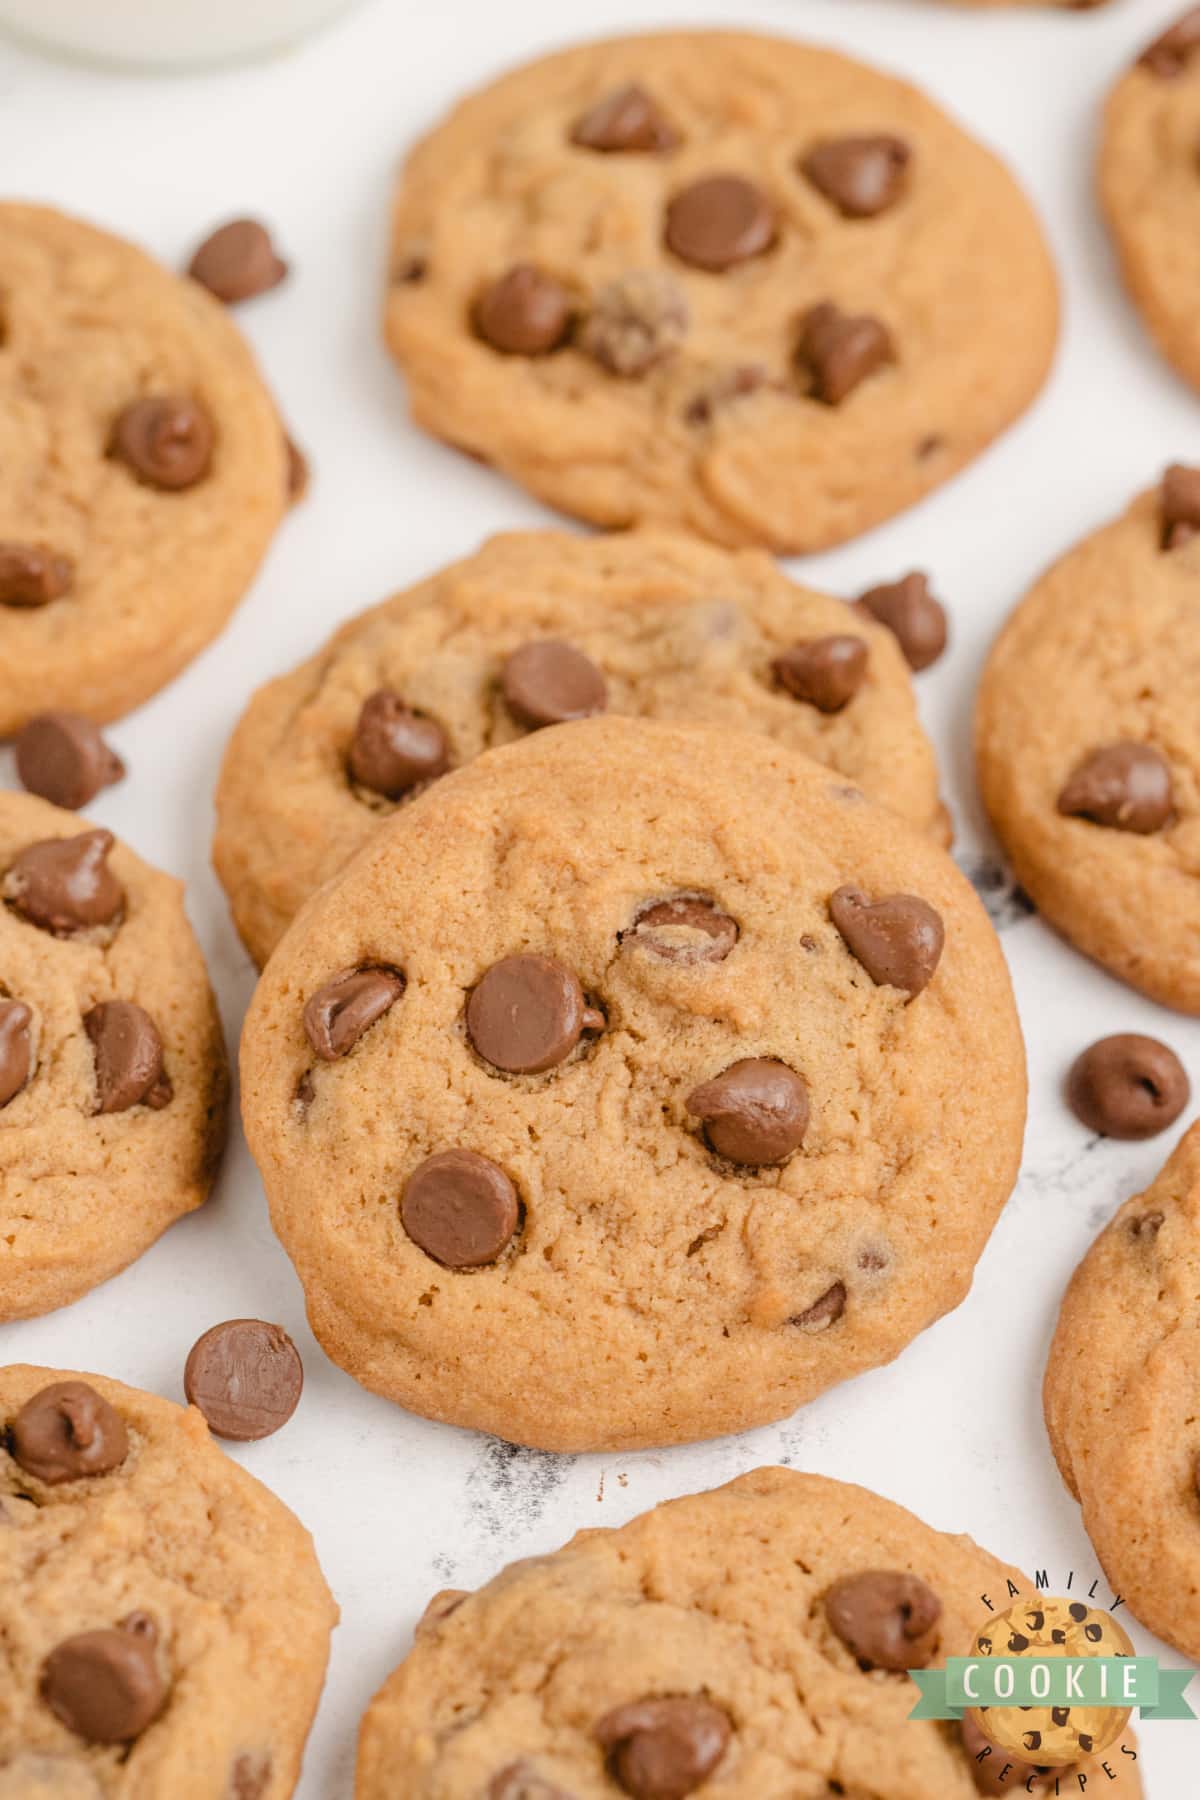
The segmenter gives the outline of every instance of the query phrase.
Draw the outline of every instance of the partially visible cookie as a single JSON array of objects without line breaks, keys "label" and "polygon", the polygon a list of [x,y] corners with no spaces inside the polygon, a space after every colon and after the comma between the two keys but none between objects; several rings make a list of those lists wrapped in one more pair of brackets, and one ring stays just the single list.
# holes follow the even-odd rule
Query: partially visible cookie
[{"label": "partially visible cookie", "polygon": [[[711,1492],[667,1502],[617,1530],[584,1530],[555,1554],[515,1563],[475,1593],[438,1596],[418,1629],[417,1644],[371,1702],[360,1731],[355,1800],[392,1800],[402,1767],[405,1800],[681,1800],[690,1795],[736,1800],[786,1800],[819,1795],[889,1796],[889,1800],[974,1800],[979,1793],[1052,1795],[1056,1778],[1102,1780],[1098,1765],[1043,1771],[968,1736],[957,1725],[909,1720],[919,1690],[906,1672],[968,1653],[983,1611],[980,1595],[1032,1589],[1027,1579],[963,1536],[938,1533],[902,1508],[862,1488],[790,1470],[764,1467]],[[1113,1756],[1103,1791],[1130,1800],[1142,1793],[1132,1758]]]},{"label": "partially visible cookie", "polygon": [[1195,1403],[1200,1370],[1200,1124],[1187,1132],[1150,1188],[1123,1204],[1076,1270],[1063,1302],[1045,1373],[1044,1405],[1051,1442],[1062,1477],[1082,1506],[1083,1521],[1109,1580],[1142,1624],[1192,1658],[1200,1657],[1200,1432]]},{"label": "partially visible cookie", "polygon": [[1200,684],[1200,535],[1200,472],[1175,466],[1160,487],[1141,495],[1123,516],[1084,539],[1041,578],[1013,614],[990,653],[977,702],[976,749],[982,796],[1020,882],[1049,922],[1111,972],[1169,1006],[1200,1013],[1200,728],[1195,703]]},{"label": "partially visible cookie", "polygon": [[218,790],[214,858],[244,942],[261,965],[304,900],[376,831],[382,819],[440,774],[555,717],[596,710],[760,731],[817,758],[939,839],[947,836],[933,753],[918,723],[909,676],[894,636],[861,611],[791,582],[759,552],[731,554],[679,536],[648,532],[597,539],[546,531],[507,535],[350,622],[310,661],[258,691],[229,742]]},{"label": "partially visible cookie", "polygon": [[337,1615],[307,1531],[279,1500],[217,1449],[200,1414],[102,1377],[17,1365],[0,1368],[0,1591],[4,1596],[0,1772],[0,1800],[279,1800],[293,1794]]},{"label": "partially visible cookie", "polygon": [[727,544],[809,552],[854,536],[948,480],[1027,407],[1043,382],[1054,349],[1058,306],[1053,266],[1035,216],[1006,167],[914,88],[827,49],[750,33],[690,31],[585,44],[513,71],[464,101],[412,152],[394,202],[385,331],[420,425],[497,466],[554,506],[605,526],[671,522]]},{"label": "partially visible cookie", "polygon": [[12,735],[34,714],[62,708],[105,722],[129,710],[167,683],[219,632],[248,586],[287,504],[287,459],[279,417],[242,337],[222,306],[194,282],[175,276],[123,241],[49,209],[4,202],[0,212],[0,737]]},{"label": "partially visible cookie", "polygon": [[178,1217],[201,1204],[209,1192],[224,1141],[229,1077],[220,1024],[201,953],[186,917],[180,884],[86,821],[29,796],[0,792],[0,1322],[64,1306],[133,1261]]}]

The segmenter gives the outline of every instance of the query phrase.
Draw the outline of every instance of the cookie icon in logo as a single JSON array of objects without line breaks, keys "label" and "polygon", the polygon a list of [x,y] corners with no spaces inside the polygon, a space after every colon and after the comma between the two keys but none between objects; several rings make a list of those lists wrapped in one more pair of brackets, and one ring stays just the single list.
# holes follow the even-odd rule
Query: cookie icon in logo
[{"label": "cookie icon in logo", "polygon": [[[1037,1595],[990,1619],[975,1638],[971,1655],[1043,1663],[1056,1659],[1080,1660],[1104,1657],[1127,1657],[1135,1654],[1129,1638],[1109,1614],[1077,1600]],[[1048,1703],[1044,1705],[983,1706],[969,1709],[966,1715],[992,1745],[1024,1763],[1056,1769],[1100,1754],[1120,1737],[1130,1718],[1130,1708]]]}]

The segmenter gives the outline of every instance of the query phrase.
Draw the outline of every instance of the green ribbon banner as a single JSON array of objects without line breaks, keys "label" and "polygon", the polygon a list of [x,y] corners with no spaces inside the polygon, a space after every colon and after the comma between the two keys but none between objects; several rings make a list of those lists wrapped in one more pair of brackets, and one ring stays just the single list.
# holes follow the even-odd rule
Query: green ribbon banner
[{"label": "green ribbon banner", "polygon": [[943,1669],[916,1669],[908,1671],[922,1695],[909,1715],[911,1719],[960,1719],[968,1707],[1078,1706],[1105,1709],[1136,1708],[1142,1720],[1185,1720],[1197,1717],[1183,1694],[1196,1671],[1161,1669],[1155,1656],[1115,1657],[950,1658]]}]

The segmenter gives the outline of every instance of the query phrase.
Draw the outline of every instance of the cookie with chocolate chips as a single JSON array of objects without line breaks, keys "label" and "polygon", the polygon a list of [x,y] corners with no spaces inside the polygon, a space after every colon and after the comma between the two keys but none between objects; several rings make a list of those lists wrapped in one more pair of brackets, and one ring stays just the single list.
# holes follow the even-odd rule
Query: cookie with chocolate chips
[{"label": "cookie with chocolate chips", "polygon": [[1200,1657],[1200,1427],[1195,1406],[1200,1364],[1200,1125],[1191,1126],[1148,1189],[1125,1202],[1087,1252],[1067,1288],[1046,1367],[1043,1398],[1051,1443],[1063,1480],[1081,1505],[1084,1524],[1110,1582],[1140,1623],[1193,1659]]},{"label": "cookie with chocolate chips", "polygon": [[241,1063],[244,1117],[278,1231],[304,1282],[312,1325],[330,1355],[364,1384],[413,1410],[546,1449],[577,1450],[665,1444],[729,1432],[784,1415],[830,1385],[889,1358],[960,1299],[1014,1177],[1024,1121],[1024,1060],[1006,969],[979,900],[942,850],[820,765],[760,735],[607,716],[532,732],[450,773],[396,814],[306,906],[269,960],[245,1026]]},{"label": "cookie with chocolate chips", "polygon": [[221,1029],[201,953],[188,923],[178,882],[146,864],[105,830],[31,796],[3,792],[0,796],[0,1245],[0,1321],[43,1313],[74,1300],[136,1259],[172,1222],[207,1198],[224,1140],[228,1074]]},{"label": "cookie with chocolate chips", "polygon": [[507,74],[460,104],[412,153],[393,204],[385,337],[404,374],[417,423],[500,469],[557,508],[610,528],[651,521],[683,526],[720,543],[807,552],[852,538],[948,480],[1026,409],[1045,377],[1057,334],[1055,272],[1036,218],[1007,168],[913,87],[827,49],[751,33],[694,31],[646,35],[576,47]]},{"label": "cookie with chocolate chips", "polygon": [[168,682],[218,633],[246,590],[286,508],[287,460],[277,413],[246,345],[222,305],[195,283],[173,275],[134,247],[73,218],[39,207],[3,202],[0,212],[0,615],[0,737],[12,736],[36,714],[79,714],[99,723],[129,711]]},{"label": "cookie with chocolate chips", "polygon": [[[1032,1582],[962,1535],[943,1535],[900,1507],[862,1488],[781,1468],[761,1468],[711,1492],[669,1501],[617,1530],[584,1530],[555,1554],[513,1564],[473,1594],[436,1595],[418,1629],[416,1645],[371,1701],[360,1730],[355,1800],[391,1800],[403,1768],[405,1800],[753,1800],[836,1794],[904,1800],[978,1800],[979,1794],[1052,1794],[1054,1777],[990,1750],[962,1726],[909,1720],[919,1692],[909,1674],[966,1651],[978,1625],[981,1593],[1032,1592]],[[1143,1789],[1130,1759],[1113,1756],[1109,1775],[1085,1758],[1077,1770],[1116,1800],[1137,1800]],[[1007,1782],[992,1786],[989,1761],[1007,1769]],[[549,1671],[533,1688],[529,1670]]]},{"label": "cookie with chocolate chips", "polygon": [[545,531],[505,535],[345,625],[322,651],[254,695],[228,746],[218,790],[214,858],[244,943],[261,965],[305,899],[372,836],[384,819],[447,772],[483,751],[550,725],[607,712],[758,731],[818,759],[940,841],[948,834],[933,755],[919,724],[899,640],[869,615],[793,582],[761,553],[730,553],[672,533],[646,531],[602,540]]},{"label": "cookie with chocolate chips", "polygon": [[1200,1014],[1200,741],[1193,726],[1200,660],[1196,623],[1200,578],[1200,470],[1173,464],[1156,488],[1140,496],[1122,516],[1088,536],[1044,574],[1017,608],[993,648],[980,687],[976,717],[976,754],[982,796],[1020,884],[1049,923],[1112,973],[1166,1005]]},{"label": "cookie with chocolate chips", "polygon": [[217,1449],[200,1414],[102,1377],[14,1365],[0,1368],[0,1590],[4,1595],[5,1669],[0,1724],[0,1800],[125,1800],[136,1793],[179,1800],[289,1800],[298,1778],[303,1747],[322,1686],[335,1609],[306,1530],[277,1498]]}]

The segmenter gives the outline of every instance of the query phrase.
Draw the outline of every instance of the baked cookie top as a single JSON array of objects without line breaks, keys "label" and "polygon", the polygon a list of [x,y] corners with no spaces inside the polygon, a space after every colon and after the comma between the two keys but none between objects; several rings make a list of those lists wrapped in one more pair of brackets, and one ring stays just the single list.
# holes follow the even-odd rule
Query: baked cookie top
[{"label": "baked cookie top", "polygon": [[976,720],[977,765],[984,801],[1020,881],[1050,923],[1110,971],[1163,1003],[1191,1012],[1200,1012],[1200,735],[1194,704],[1200,676],[1200,637],[1196,629],[1200,578],[1200,474],[1175,465],[1159,488],[1141,495],[1123,516],[1086,538],[1042,576],[1011,617],[991,652],[980,689]]},{"label": "baked cookie top", "polygon": [[304,1743],[323,1683],[331,1629],[338,1618],[307,1532],[282,1502],[217,1449],[200,1414],[98,1376],[16,1365],[0,1368],[0,1588],[6,1597],[0,1656],[0,1800],[160,1800],[288,1800],[298,1776]]},{"label": "baked cookie top", "polygon": [[1193,7],[1156,38],[1118,80],[1105,107],[1098,170],[1100,199],[1128,289],[1163,354],[1187,380],[1200,387],[1200,327],[1197,323],[1197,303],[1200,299],[1200,253],[1192,228],[1200,182],[1195,146],[1200,133],[1200,7]]},{"label": "baked cookie top", "polygon": [[0,1321],[42,1313],[72,1301],[138,1257],[175,1219],[203,1202],[211,1185],[225,1136],[228,1072],[221,1028],[202,956],[184,912],[182,886],[88,821],[29,796],[4,792],[0,802]]},{"label": "baked cookie top", "polygon": [[1200,1128],[1193,1124],[1149,1188],[1124,1203],[1078,1266],[1064,1299],[1046,1370],[1043,1401],[1052,1447],[1064,1480],[1082,1506],[1083,1521],[1107,1576],[1141,1623],[1192,1658],[1200,1657],[1200,1429],[1193,1404],[1200,1366]]},{"label": "baked cookie top", "polygon": [[247,347],[225,309],[196,283],[173,275],[128,243],[49,209],[5,202],[0,211],[0,736],[12,735],[33,713],[66,707],[103,722],[129,710],[165,684],[216,635],[247,587],[285,509],[287,465],[282,427]]},{"label": "baked cookie top", "polygon": [[[973,1800],[977,1793],[1053,1793],[1050,1779],[946,1725],[909,1721],[918,1690],[904,1671],[968,1653],[982,1610],[979,1595],[1031,1584],[966,1537],[938,1533],[905,1510],[860,1487],[780,1468],[756,1470],[713,1492],[667,1502],[618,1530],[584,1530],[556,1554],[514,1564],[476,1593],[438,1595],[418,1628],[416,1646],[368,1707],[360,1733],[356,1800],[388,1800],[402,1766],[410,1800],[599,1800],[726,1795],[732,1800],[787,1800],[825,1793],[897,1800]],[[1142,1791],[1129,1759],[1113,1758],[1115,1779],[1104,1791],[1127,1798]],[[1008,1763],[1008,1784],[992,1786],[990,1770]]]},{"label": "baked cookie top", "polygon": [[507,535],[346,624],[323,650],[255,695],[229,743],[218,791],[214,857],[244,942],[261,966],[303,901],[373,834],[381,820],[440,773],[555,718],[596,710],[757,730],[812,755],[939,838],[947,833],[933,754],[918,721],[907,668],[893,636],[860,610],[791,582],[760,552],[731,554],[679,536],[648,532],[597,539],[546,531]]},{"label": "baked cookie top", "polygon": [[241,1070],[245,1120],[279,1234],[302,1275],[314,1328],[331,1355],[366,1385],[419,1412],[553,1450],[650,1445],[717,1435],[781,1416],[833,1383],[889,1358],[960,1299],[1017,1171],[1024,1112],[1023,1050],[1003,956],[974,893],[945,854],[828,770],[758,735],[597,718],[545,731],[476,759],[400,812],[302,912],[268,964],[245,1025]]},{"label": "baked cookie top", "polygon": [[1026,407],[1045,378],[1057,331],[1057,289],[1048,251],[1029,205],[1002,164],[914,88],[838,54],[788,40],[730,31],[657,34],[583,45],[518,69],[462,102],[411,154],[394,201],[386,331],[420,425],[498,466],[551,504],[608,527],[650,520],[677,523],[721,542],[807,552],[854,536],[948,479]]}]

